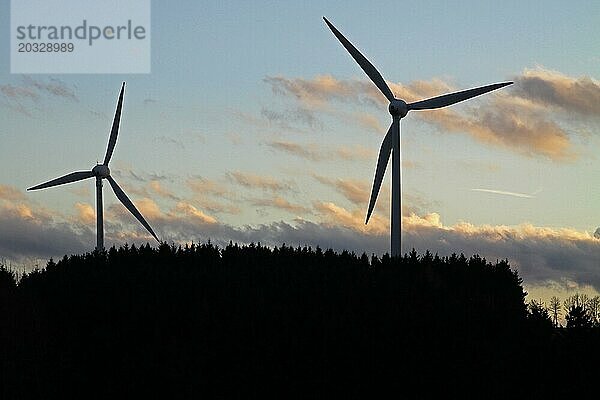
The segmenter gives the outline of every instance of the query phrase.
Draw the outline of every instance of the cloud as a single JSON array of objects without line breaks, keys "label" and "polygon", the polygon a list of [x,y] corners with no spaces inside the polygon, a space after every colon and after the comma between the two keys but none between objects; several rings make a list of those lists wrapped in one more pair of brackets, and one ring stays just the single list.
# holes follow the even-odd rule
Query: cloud
[{"label": "cloud", "polygon": [[266,142],[266,144],[276,150],[280,151],[296,156],[304,158],[309,160],[316,161],[322,161],[325,157],[321,150],[313,143],[306,144],[302,144],[294,142],[282,140],[274,140],[269,142]]},{"label": "cloud", "polygon": [[368,160],[375,159],[376,153],[372,150],[360,145],[356,145],[350,146],[346,145],[342,145],[333,152],[335,156],[343,160],[349,161],[358,160]]},{"label": "cloud", "polygon": [[375,152],[359,145],[349,146],[343,145],[335,149],[325,148],[315,143],[300,143],[284,140],[273,140],[264,143],[275,150],[313,161],[331,161],[335,160],[354,161],[359,161],[369,159],[375,158]]},{"label": "cloud", "polygon": [[[122,243],[126,241],[153,241],[152,237],[128,209],[120,203],[113,203],[104,211],[104,230],[106,238],[105,243],[107,244],[114,240],[118,243]],[[165,217],[157,203],[148,198],[135,199],[134,205],[157,234],[161,238],[160,230],[157,228],[158,222]]]},{"label": "cloud", "polygon": [[91,196],[91,190],[89,185],[80,185],[73,187],[69,187],[67,190],[72,193],[79,197],[86,197],[86,198]]},{"label": "cloud", "polygon": [[5,259],[19,263],[39,264],[43,266],[48,257],[83,252],[91,248],[85,244],[94,242],[94,233],[87,227],[74,222],[67,222],[68,218],[63,218],[38,207],[34,207],[26,201],[19,202],[0,201],[0,259]]},{"label": "cloud", "polygon": [[418,168],[420,167],[420,163],[411,160],[403,159],[401,161],[401,165],[403,169],[410,168],[414,168],[412,169]]},{"label": "cloud", "polygon": [[229,200],[221,199],[215,200],[204,198],[194,198],[192,201],[200,207],[205,210],[212,213],[217,214],[224,214],[237,215],[241,213],[241,209],[238,205],[233,203]]},{"label": "cloud", "polygon": [[241,135],[239,133],[235,132],[229,132],[225,134],[226,138],[230,141],[230,143],[234,145],[238,145],[243,144],[243,140]]},{"label": "cloud", "polygon": [[[415,111],[412,115],[445,131],[468,134],[476,140],[487,145],[504,148],[528,156],[541,156],[556,161],[574,161],[578,156],[570,134],[555,120],[556,116],[548,111],[546,105],[552,105],[567,111],[576,111],[584,115],[598,115],[599,83],[590,78],[573,78],[543,70],[526,70],[516,78],[514,88],[493,92],[473,102],[467,103],[463,106],[446,108],[424,112]],[[290,97],[311,110],[332,114],[341,103],[351,103],[380,109],[387,105],[387,101],[368,80],[338,80],[330,76],[318,76],[313,79],[279,77],[264,78],[276,94]],[[454,86],[440,79],[435,78],[428,81],[416,81],[406,84],[387,82],[396,96],[410,102],[439,95],[457,90]],[[375,124],[377,119],[366,117],[366,121]],[[577,95],[570,96],[570,89]],[[578,100],[581,95],[587,100]]]},{"label": "cloud", "polygon": [[220,183],[210,179],[200,176],[197,176],[190,178],[186,181],[186,185],[194,192],[202,195],[208,194],[220,196],[223,196],[229,193],[229,191],[226,186]]},{"label": "cloud", "polygon": [[[445,226],[439,214],[430,212],[421,215],[411,214],[403,216],[403,252],[409,251],[413,247],[422,252],[427,249],[442,256],[462,252],[468,255],[477,253],[492,261],[507,258],[516,267],[527,285],[572,284],[600,289],[600,228],[596,235],[567,228],[536,227],[529,224],[510,226],[475,225],[465,222]],[[360,207],[349,209],[330,202],[314,202],[313,221],[297,218],[290,222],[278,221],[258,225],[235,227],[221,222],[189,202],[179,202],[165,212],[149,199],[143,199],[135,203],[161,239],[178,243],[211,239],[215,244],[224,245],[231,240],[242,243],[259,242],[272,246],[282,244],[320,246],[324,248],[381,254],[389,250],[389,220],[374,214],[368,226],[364,224],[364,210]],[[92,207],[81,202],[77,207],[80,218],[76,219],[45,210],[26,201],[2,200],[0,204],[0,257],[19,262],[38,262],[47,258],[92,250],[95,243],[95,233],[91,221]],[[144,228],[120,205],[116,204],[108,208],[105,222],[106,244],[112,244],[153,242]],[[284,200],[279,204],[284,207],[288,204]]]},{"label": "cloud", "polygon": [[368,182],[354,179],[344,179],[338,178],[334,179],[314,174],[313,177],[322,184],[329,186],[333,188],[340,193],[354,205],[363,205],[367,204],[370,194],[370,187]]},{"label": "cloud", "polygon": [[246,173],[238,171],[228,173],[228,176],[236,183],[242,186],[249,188],[255,188],[277,192],[275,191],[287,191],[291,189],[291,186],[289,184],[281,182],[271,177],[258,175],[250,173]]},{"label": "cloud", "polygon": [[216,218],[213,217],[206,214],[192,205],[184,202],[177,203],[177,205],[175,210],[179,213],[181,213],[192,218],[193,219],[205,224],[216,224],[217,222]]},{"label": "cloud", "polygon": [[355,103],[363,105],[373,106],[379,103],[378,92],[361,81],[339,81],[330,76],[318,76],[312,80],[299,78],[293,79],[277,76],[279,77],[266,77],[263,81],[270,85],[274,94],[284,96],[290,96],[297,101],[298,107],[281,112],[263,109],[262,115],[272,122],[277,122],[282,129],[292,129],[292,125],[299,123],[311,128],[323,128],[324,124],[319,120],[317,113],[333,116],[344,121],[350,121],[365,128],[368,132],[383,133],[388,129],[382,126],[379,119],[375,116],[364,111],[355,111],[349,112],[339,108],[334,108],[330,103],[334,101],[350,104]]},{"label": "cloud", "polygon": [[478,253],[491,260],[508,258],[513,266],[518,267],[521,275],[528,284],[538,284],[550,281],[560,282],[566,279],[600,289],[600,272],[597,267],[600,263],[600,242],[587,232],[582,232],[567,228],[558,228],[536,227],[529,224],[523,224],[516,226],[493,226],[487,225],[477,226],[464,222],[451,226],[443,225],[439,216],[433,213],[423,217],[413,215],[403,220],[405,232],[404,241],[422,251],[427,248],[442,255],[461,250],[466,254]]},{"label": "cloud", "polygon": [[111,176],[119,178],[128,179],[140,182],[145,183],[152,181],[174,181],[174,176],[165,174],[153,173],[134,171],[130,168],[122,165],[118,165],[114,170],[111,167]]},{"label": "cloud", "polygon": [[147,198],[138,199],[135,203],[136,207],[145,218],[146,219],[155,219],[159,218],[162,214],[158,205],[158,204],[151,199]]},{"label": "cloud", "polygon": [[177,201],[181,199],[177,196],[171,191],[167,189],[157,180],[153,180],[149,182],[149,186],[152,192],[164,198]]},{"label": "cloud", "polygon": [[271,86],[273,93],[279,95],[286,96],[291,94],[302,104],[310,108],[321,108],[332,100],[373,105],[377,104],[380,100],[374,100],[376,94],[378,93],[376,88],[365,85],[366,82],[357,80],[341,81],[329,75],[318,76],[311,80],[299,78],[291,79],[282,76],[270,77],[266,77],[263,81]]},{"label": "cloud", "polygon": [[164,145],[170,145],[182,150],[185,149],[185,145],[183,141],[176,139],[175,138],[162,135],[163,136],[159,136],[155,137],[155,141]]},{"label": "cloud", "polygon": [[55,78],[49,78],[46,82],[40,79],[35,79],[29,76],[24,76],[23,79],[24,85],[27,87],[33,88],[39,92],[48,94],[52,96],[65,98],[74,101],[80,101],[75,93],[74,89],[59,79]]},{"label": "cloud", "polygon": [[552,71],[539,67],[535,69],[525,69],[523,73],[515,78],[516,87],[515,94],[533,102],[554,107],[569,112],[575,112],[585,116],[600,116],[600,83],[592,78],[585,76],[577,78],[567,76],[557,71]]},{"label": "cloud", "polygon": [[298,215],[305,215],[311,213],[310,209],[306,207],[297,204],[293,204],[281,197],[277,196],[273,198],[268,198],[258,199],[254,201],[252,205],[262,207],[267,207],[279,209]]},{"label": "cloud", "polygon": [[202,208],[213,213],[239,214],[241,210],[237,203],[237,199],[234,193],[221,183],[201,176],[196,176],[188,179],[186,182],[187,187],[193,192],[193,203],[197,204]]},{"label": "cloud", "polygon": [[525,107],[513,97],[496,95],[490,102],[490,106],[470,108],[461,113],[455,110],[447,108],[425,112],[418,115],[422,120],[433,124],[446,131],[460,133],[464,132],[480,142],[492,146],[505,148],[527,156],[542,156],[557,161],[573,161],[577,156],[570,137],[556,122],[549,120],[547,115],[533,107]]},{"label": "cloud", "polygon": [[[346,178],[331,178],[313,174],[314,178],[321,183],[332,188],[343,196],[354,206],[358,207],[361,212],[365,215],[367,209],[371,191],[371,182],[361,180]],[[385,215],[389,215],[389,188],[383,184],[379,191],[376,207],[376,214]],[[363,216],[363,223],[366,215]]]},{"label": "cloud", "polygon": [[357,208],[350,210],[330,202],[315,202],[314,207],[318,214],[321,218],[323,223],[328,226],[339,226],[359,232],[377,235],[382,235],[389,231],[389,219],[377,215],[373,215],[368,224],[365,224],[365,210]]},{"label": "cloud", "polygon": [[80,101],[75,93],[74,89],[59,79],[54,78],[50,78],[46,80],[39,79],[35,79],[29,76],[24,76],[19,84],[0,84],[0,104],[24,115],[32,116],[31,112],[33,108],[39,108],[40,100],[49,97],[58,97],[73,101]]},{"label": "cloud", "polygon": [[376,133],[383,133],[387,132],[387,128],[382,126],[379,119],[373,115],[363,112],[353,113],[351,114],[355,121],[360,125]]},{"label": "cloud", "polygon": [[[445,131],[460,133],[466,133],[481,143],[498,147],[502,147],[527,156],[542,156],[558,161],[571,161],[577,156],[572,147],[572,143],[566,131],[550,118],[547,112],[537,104],[523,100],[508,90],[488,93],[474,106],[470,103],[466,103],[464,108],[452,107],[413,113],[420,119]],[[409,102],[458,90],[456,88],[438,79],[434,79],[429,82],[417,81],[407,85],[391,84],[392,89]]]},{"label": "cloud", "polygon": [[96,220],[96,214],[94,208],[90,205],[86,203],[80,203],[78,202],[74,204],[77,211],[77,217],[82,223],[92,225]]},{"label": "cloud", "polygon": [[323,126],[317,119],[311,110],[302,107],[298,107],[294,109],[288,109],[283,111],[279,111],[263,108],[261,111],[261,116],[267,119],[270,123],[275,124],[285,129],[289,129],[291,128],[290,124],[296,124],[303,125],[312,129],[314,129]]},{"label": "cloud", "polygon": [[20,201],[25,199],[25,197],[22,191],[12,186],[0,184],[0,200],[16,201]]},{"label": "cloud", "polygon": [[39,95],[36,91],[31,88],[27,87],[14,86],[10,84],[0,85],[0,92],[5,98],[16,101],[23,100],[31,100],[36,101],[39,99]]}]

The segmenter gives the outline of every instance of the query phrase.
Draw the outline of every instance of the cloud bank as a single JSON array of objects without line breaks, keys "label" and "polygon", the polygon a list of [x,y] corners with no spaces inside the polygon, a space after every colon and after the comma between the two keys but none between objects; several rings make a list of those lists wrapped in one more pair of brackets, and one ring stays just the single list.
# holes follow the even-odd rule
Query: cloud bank
[{"label": "cloud bank", "polygon": [[[365,189],[362,185],[350,182],[323,179],[324,183],[335,187],[358,205],[346,208],[332,202],[314,202],[310,210],[277,197],[269,202],[263,199],[254,199],[256,205],[279,207],[294,212],[311,214],[310,220],[298,217],[289,222],[277,221],[259,225],[235,227],[222,222],[208,211],[186,201],[174,201],[172,207],[162,210],[152,199],[136,199],[136,205],[164,241],[179,243],[210,240],[224,246],[231,240],[242,243],[259,242],[268,245],[306,245],[380,255],[389,250],[389,222],[384,213],[376,213],[368,225],[364,225],[364,208],[360,198]],[[477,253],[491,260],[507,258],[517,268],[528,285],[555,285],[561,282],[573,282],[600,290],[600,229],[594,234],[566,228],[535,227],[529,224],[514,226],[475,225],[465,222],[449,226],[442,223],[440,215],[433,213],[424,214],[406,213],[403,218],[403,252],[409,251],[413,247],[422,252],[428,249],[441,255],[463,252],[467,255]],[[0,192],[0,259],[23,263],[92,250],[95,244],[94,209],[90,204],[76,203],[72,215],[60,215],[48,211],[26,200],[18,189],[3,185]],[[105,228],[107,244],[154,242],[144,229],[122,206],[115,204],[106,210]]]},{"label": "cloud bank", "polygon": [[[562,126],[562,120],[576,112],[580,118],[595,118],[600,116],[600,83],[589,77],[575,78],[541,68],[527,69],[513,79],[515,84],[502,90],[490,93],[474,102],[459,106],[421,112],[416,111],[411,114],[425,122],[433,125],[442,131],[467,134],[479,142],[491,146],[500,147],[524,155],[534,157],[540,156],[556,161],[574,161],[579,155],[571,133]],[[314,112],[330,113],[341,105],[350,103],[375,110],[387,106],[387,101],[369,80],[339,80],[331,76],[318,76],[312,79],[279,77],[265,77],[265,82],[271,86],[273,93],[295,100],[301,107],[309,108]],[[387,82],[396,96],[410,102],[439,95],[460,89],[440,79],[434,79],[427,81],[416,81],[406,84]],[[377,123],[373,116],[366,114],[368,120]]]}]

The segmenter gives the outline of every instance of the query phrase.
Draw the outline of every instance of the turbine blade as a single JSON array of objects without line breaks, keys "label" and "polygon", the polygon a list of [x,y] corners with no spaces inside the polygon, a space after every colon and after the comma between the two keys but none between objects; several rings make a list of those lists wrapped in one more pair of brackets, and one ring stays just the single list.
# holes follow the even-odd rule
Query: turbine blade
[{"label": "turbine blade", "polygon": [[118,100],[117,106],[113,122],[110,136],[106,153],[103,164],[108,165],[112,155],[116,142],[118,134],[121,116],[122,106],[125,86],[125,82],[123,82]]},{"label": "turbine blade", "polygon": [[27,189],[28,190],[35,190],[42,189],[50,187],[74,182],[95,176],[91,171],[77,171],[79,172],[74,172],[41,184],[35,186]]},{"label": "turbine blade", "polygon": [[114,179],[110,175],[107,178],[114,192],[117,197],[121,202],[136,218],[148,231],[160,244],[160,241],[150,226],[146,221],[142,215],[120,187],[118,185]]},{"label": "turbine blade", "polygon": [[323,17],[325,22],[333,33],[372,81],[374,83],[390,102],[395,98],[392,92],[381,75],[374,66],[370,63],[368,59],[361,54],[360,51],[355,48],[327,19],[328,18]]},{"label": "turbine blade", "polygon": [[392,148],[392,137],[395,127],[398,123],[397,121],[393,121],[387,133],[382,142],[378,158],[376,170],[373,184],[365,224],[367,224],[369,220],[376,202],[386,168],[388,163]]},{"label": "turbine blade", "polygon": [[408,110],[422,110],[439,108],[451,105],[483,94],[503,87],[511,84],[514,82],[503,82],[466,90],[452,93],[416,102],[408,104]]}]

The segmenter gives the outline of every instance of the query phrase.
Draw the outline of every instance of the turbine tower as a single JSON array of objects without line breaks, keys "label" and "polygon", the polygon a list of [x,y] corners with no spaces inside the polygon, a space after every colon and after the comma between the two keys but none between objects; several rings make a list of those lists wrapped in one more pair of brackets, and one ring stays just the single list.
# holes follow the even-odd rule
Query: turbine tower
[{"label": "turbine tower", "polygon": [[514,82],[508,82],[498,83],[444,95],[408,104],[403,100],[396,98],[377,69],[323,16],[324,21],[333,33],[371,80],[388,100],[389,104],[388,110],[392,117],[392,122],[382,142],[379,153],[365,224],[367,224],[373,210],[390,156],[392,153],[392,174],[391,181],[392,189],[391,212],[391,256],[401,256],[401,162],[400,139],[400,120],[406,116],[409,111],[434,109],[448,106],[508,85]]},{"label": "turbine tower", "polygon": [[104,247],[103,214],[102,192],[102,179],[107,179],[116,196],[121,202],[148,231],[156,240],[160,242],[153,230],[125,193],[111,176],[108,165],[112,155],[117,139],[119,129],[125,85],[123,81],[120,92],[107,149],[103,164],[98,164],[90,171],[82,171],[74,172],[27,189],[28,190],[37,190],[74,182],[85,179],[95,177],[96,179],[97,235],[97,244],[96,249],[101,251]]}]

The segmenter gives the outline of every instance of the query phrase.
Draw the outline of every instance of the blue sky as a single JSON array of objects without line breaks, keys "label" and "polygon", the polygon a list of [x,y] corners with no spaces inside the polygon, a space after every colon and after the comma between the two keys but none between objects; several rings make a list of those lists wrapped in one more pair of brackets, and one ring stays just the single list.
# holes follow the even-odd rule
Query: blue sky
[{"label": "blue sky", "polygon": [[[575,287],[594,291],[600,284],[600,244],[592,235],[600,224],[599,111],[592,103],[600,94],[600,6],[597,2],[517,1],[330,2],[152,1],[152,74],[111,74],[11,75],[8,56],[0,59],[0,195],[9,231],[0,234],[0,256],[23,263],[93,247],[93,182],[85,182],[28,194],[23,189],[71,171],[90,168],[103,158],[120,82],[127,81],[122,127],[110,169],[162,239],[179,242],[212,238],[329,246],[379,253],[387,249],[389,177],[385,181],[372,224],[362,226],[379,146],[390,120],[382,97],[323,23],[325,14],[378,68],[398,96],[425,96],[513,79],[513,86],[433,114],[412,112],[402,122],[405,250],[430,248],[440,252],[479,252],[493,259],[508,257],[531,285],[556,290]],[[105,187],[107,242],[113,243],[149,240]],[[0,53],[9,54],[10,7],[6,0],[0,8],[0,25],[4,31]],[[48,87],[65,89],[60,96],[40,89],[35,100],[10,95],[8,88],[33,88]],[[12,238],[21,229],[41,244],[31,251]],[[50,232],[61,237],[56,246],[48,244]],[[332,94],[331,88],[345,91],[347,99]],[[575,266],[566,266],[568,257],[578,257]]]}]

